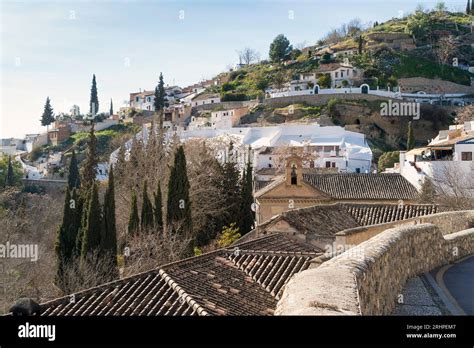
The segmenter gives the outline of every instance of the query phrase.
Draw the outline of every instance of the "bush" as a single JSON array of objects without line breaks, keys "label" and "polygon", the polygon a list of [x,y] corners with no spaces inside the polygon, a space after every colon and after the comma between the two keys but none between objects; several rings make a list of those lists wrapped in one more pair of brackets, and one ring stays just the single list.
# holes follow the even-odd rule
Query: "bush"
[{"label": "bush", "polygon": [[393,151],[389,152],[386,152],[381,155],[378,162],[378,171],[381,172],[385,171],[385,169],[393,167],[395,163],[399,162],[399,151]]},{"label": "bush", "polygon": [[229,101],[243,101],[247,100],[247,95],[243,93],[232,93],[226,92],[228,93],[223,93],[221,96],[221,100],[222,102]]},{"label": "bush", "polygon": [[219,247],[226,247],[232,244],[236,241],[241,237],[241,234],[239,233],[239,229],[240,228],[236,227],[236,223],[231,223],[230,226],[224,226],[221,234],[219,238],[218,243]]}]

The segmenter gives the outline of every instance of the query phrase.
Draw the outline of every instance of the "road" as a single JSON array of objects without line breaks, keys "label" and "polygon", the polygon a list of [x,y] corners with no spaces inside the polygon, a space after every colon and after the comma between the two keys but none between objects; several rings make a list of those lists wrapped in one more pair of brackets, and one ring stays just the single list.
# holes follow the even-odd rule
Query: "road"
[{"label": "road", "polygon": [[460,262],[445,266],[440,269],[436,275],[437,282],[444,291],[450,300],[462,314],[470,315],[474,315],[474,255],[461,260]]}]

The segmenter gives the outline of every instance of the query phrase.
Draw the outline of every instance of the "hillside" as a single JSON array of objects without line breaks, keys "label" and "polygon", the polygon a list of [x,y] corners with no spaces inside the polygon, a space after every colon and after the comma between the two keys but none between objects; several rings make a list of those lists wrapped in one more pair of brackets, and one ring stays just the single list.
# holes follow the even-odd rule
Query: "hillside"
[{"label": "hillside", "polygon": [[469,24],[474,21],[474,15],[435,11],[427,12],[418,11],[401,19],[393,19],[383,23],[377,23],[372,27],[344,37],[320,47],[312,46],[299,51],[294,49],[283,63],[264,61],[244,66],[240,70],[222,73],[219,78],[225,82],[220,86],[211,86],[207,92],[220,93],[223,101],[256,99],[264,97],[264,90],[269,87],[279,88],[292,80],[298,79],[301,73],[313,71],[325,63],[342,62],[343,58],[338,56],[330,58],[323,55],[328,49],[334,52],[349,50],[359,51],[359,41],[363,39],[360,48],[362,52],[347,57],[350,63],[365,71],[365,80],[360,83],[367,83],[373,87],[385,88],[389,85],[393,87],[398,85],[398,79],[403,78],[420,77],[444,80],[470,87],[472,74],[465,70],[452,66],[452,60],[457,57],[459,64],[474,64],[474,52],[471,46],[474,42],[474,38],[470,31]]}]

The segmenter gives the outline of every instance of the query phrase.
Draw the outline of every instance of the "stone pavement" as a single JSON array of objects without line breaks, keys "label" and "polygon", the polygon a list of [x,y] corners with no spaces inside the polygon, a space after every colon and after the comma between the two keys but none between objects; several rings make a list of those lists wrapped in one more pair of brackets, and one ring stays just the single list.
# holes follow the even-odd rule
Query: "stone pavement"
[{"label": "stone pavement", "polygon": [[449,315],[451,314],[446,308],[441,300],[429,283],[423,274],[422,276],[421,276],[410,279],[405,286],[402,292],[403,298],[399,300],[404,303],[398,303],[392,315],[398,315],[419,316],[426,315],[430,316],[443,315]]}]

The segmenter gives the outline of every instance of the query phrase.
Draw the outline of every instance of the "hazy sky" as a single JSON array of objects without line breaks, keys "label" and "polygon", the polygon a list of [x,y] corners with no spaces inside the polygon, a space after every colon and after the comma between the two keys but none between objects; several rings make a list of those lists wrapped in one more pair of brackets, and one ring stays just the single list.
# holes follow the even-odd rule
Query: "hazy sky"
[{"label": "hazy sky", "polygon": [[[395,0],[357,0],[269,1],[205,0],[179,1],[140,0],[80,1],[1,1],[1,94],[0,138],[16,136],[44,130],[39,121],[46,97],[50,96],[55,113],[67,112],[73,104],[79,105],[82,112],[87,112],[92,74],[96,73],[100,108],[99,112],[108,111],[111,97],[116,111],[134,90],[155,88],[160,71],[164,74],[166,84],[188,85],[213,76],[238,61],[237,51],[247,46],[259,51],[262,59],[267,57],[269,44],[276,35],[283,32],[294,45],[303,42],[313,44],[328,31],[354,18],[358,18],[364,23],[386,20],[400,15],[400,11],[411,12],[420,3],[431,9],[437,1]],[[449,9],[465,10],[465,0],[445,1]]]}]

